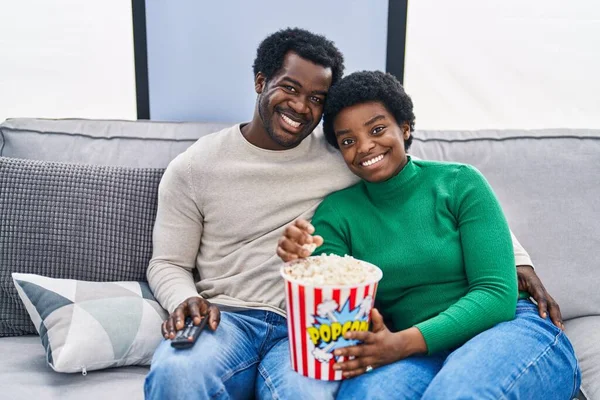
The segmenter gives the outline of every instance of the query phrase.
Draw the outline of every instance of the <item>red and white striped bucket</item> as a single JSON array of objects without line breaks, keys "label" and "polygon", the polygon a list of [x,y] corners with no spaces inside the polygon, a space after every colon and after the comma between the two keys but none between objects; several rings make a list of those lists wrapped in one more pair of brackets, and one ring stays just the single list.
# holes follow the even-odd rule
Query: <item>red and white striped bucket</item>
[{"label": "red and white striped bucket", "polygon": [[374,266],[378,274],[370,281],[355,285],[339,286],[320,286],[303,284],[287,276],[282,267],[281,272],[285,282],[288,330],[292,368],[297,372],[307,377],[327,381],[343,380],[342,372],[333,369],[333,365],[338,361],[344,361],[343,357],[336,359],[332,352],[337,348],[350,346],[356,344],[343,338],[343,334],[348,330],[368,330],[370,321],[370,311],[373,306],[378,283],[381,279],[382,273],[380,269]]}]

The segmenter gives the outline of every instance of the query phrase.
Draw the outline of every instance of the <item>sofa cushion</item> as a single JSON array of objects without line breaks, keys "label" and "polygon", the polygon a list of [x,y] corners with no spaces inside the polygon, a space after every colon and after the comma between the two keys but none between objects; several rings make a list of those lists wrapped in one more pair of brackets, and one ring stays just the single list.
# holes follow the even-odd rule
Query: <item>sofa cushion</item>
[{"label": "sofa cushion", "polygon": [[144,281],[147,267],[152,251],[152,231],[156,213],[158,185],[164,170],[95,166],[16,159],[0,157],[0,336],[29,334],[37,332],[14,287],[11,276],[13,272],[37,274],[50,277],[94,281]]},{"label": "sofa cushion", "polygon": [[559,303],[565,319],[591,315],[600,315],[600,300],[598,260],[600,245],[600,178],[600,130],[563,130],[513,131],[417,131],[411,152],[420,158],[464,162],[476,166],[489,181],[500,199],[512,230],[531,256],[537,271],[546,287]]},{"label": "sofa cushion", "polygon": [[15,286],[41,338],[45,350],[47,363],[57,372],[84,372],[111,367],[131,365],[149,365],[155,350],[162,339],[160,328],[162,322],[169,314],[157,303],[146,282],[93,282],[48,278],[39,275],[12,273]]},{"label": "sofa cushion", "polygon": [[200,137],[218,131],[234,124],[214,123],[134,121],[118,121],[75,119],[43,119],[24,118],[20,119],[9,119],[0,125],[0,156],[18,158],[117,166],[153,168],[165,168],[172,159],[186,149]]},{"label": "sofa cushion", "polygon": [[84,376],[80,374],[60,374],[53,371],[46,363],[43,349],[38,336],[22,336],[18,337],[6,337],[0,338],[0,353],[2,357],[0,364],[0,398],[7,399],[37,399],[41,400],[50,399],[72,400],[91,399],[115,399],[140,400],[144,398],[143,388],[145,376],[148,372],[148,367],[134,366],[109,369],[91,372]]},{"label": "sofa cushion", "polygon": [[588,400],[600,399],[600,316],[588,316],[567,321],[565,325],[565,331],[572,343],[576,353],[582,373],[582,380],[581,391]]}]

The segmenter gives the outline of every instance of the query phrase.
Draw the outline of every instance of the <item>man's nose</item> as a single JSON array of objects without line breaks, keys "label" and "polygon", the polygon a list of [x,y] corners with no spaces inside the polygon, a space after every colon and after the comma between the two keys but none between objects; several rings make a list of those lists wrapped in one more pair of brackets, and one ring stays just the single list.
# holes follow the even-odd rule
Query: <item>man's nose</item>
[{"label": "man's nose", "polygon": [[307,102],[307,100],[301,96],[298,96],[290,101],[289,104],[293,111],[299,114],[306,114],[309,112],[309,108]]}]

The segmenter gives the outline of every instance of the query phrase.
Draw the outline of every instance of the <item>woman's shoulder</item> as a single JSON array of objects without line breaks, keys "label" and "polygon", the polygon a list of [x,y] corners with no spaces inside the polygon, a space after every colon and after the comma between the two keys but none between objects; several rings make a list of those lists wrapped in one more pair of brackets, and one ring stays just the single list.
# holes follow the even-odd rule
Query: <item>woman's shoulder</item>
[{"label": "woman's shoulder", "polygon": [[474,166],[470,164],[463,163],[451,161],[425,160],[412,157],[412,161],[421,171],[426,172],[438,174],[450,174],[455,176],[461,173],[472,174],[470,173],[480,174],[479,170]]},{"label": "woman's shoulder", "polygon": [[464,188],[474,184],[479,185],[483,184],[487,181],[483,174],[473,165],[465,163],[433,160],[412,160],[419,172],[423,182],[428,180],[437,187],[444,186],[451,188]]},{"label": "woman's shoulder", "polygon": [[463,167],[472,167],[472,165],[464,163],[452,161],[443,161],[427,159],[422,159],[412,156],[411,155],[411,159],[414,164],[422,168],[440,169],[453,170],[459,169]]},{"label": "woman's shoulder", "polygon": [[334,204],[338,207],[351,206],[356,206],[357,201],[365,197],[365,190],[363,181],[360,181],[348,187],[331,193],[324,198],[323,203],[328,204]]}]

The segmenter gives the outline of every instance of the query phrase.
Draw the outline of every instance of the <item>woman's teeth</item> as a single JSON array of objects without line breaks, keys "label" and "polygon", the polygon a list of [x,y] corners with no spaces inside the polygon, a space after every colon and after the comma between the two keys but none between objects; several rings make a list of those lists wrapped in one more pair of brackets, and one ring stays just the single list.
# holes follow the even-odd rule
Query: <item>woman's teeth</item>
[{"label": "woman's teeth", "polygon": [[283,114],[281,114],[283,120],[289,125],[294,128],[298,128],[301,124],[302,123],[294,121],[285,115]]},{"label": "woman's teeth", "polygon": [[361,162],[361,165],[364,166],[369,166],[374,164],[382,160],[384,156],[383,154],[381,155],[380,155],[371,159]]}]

